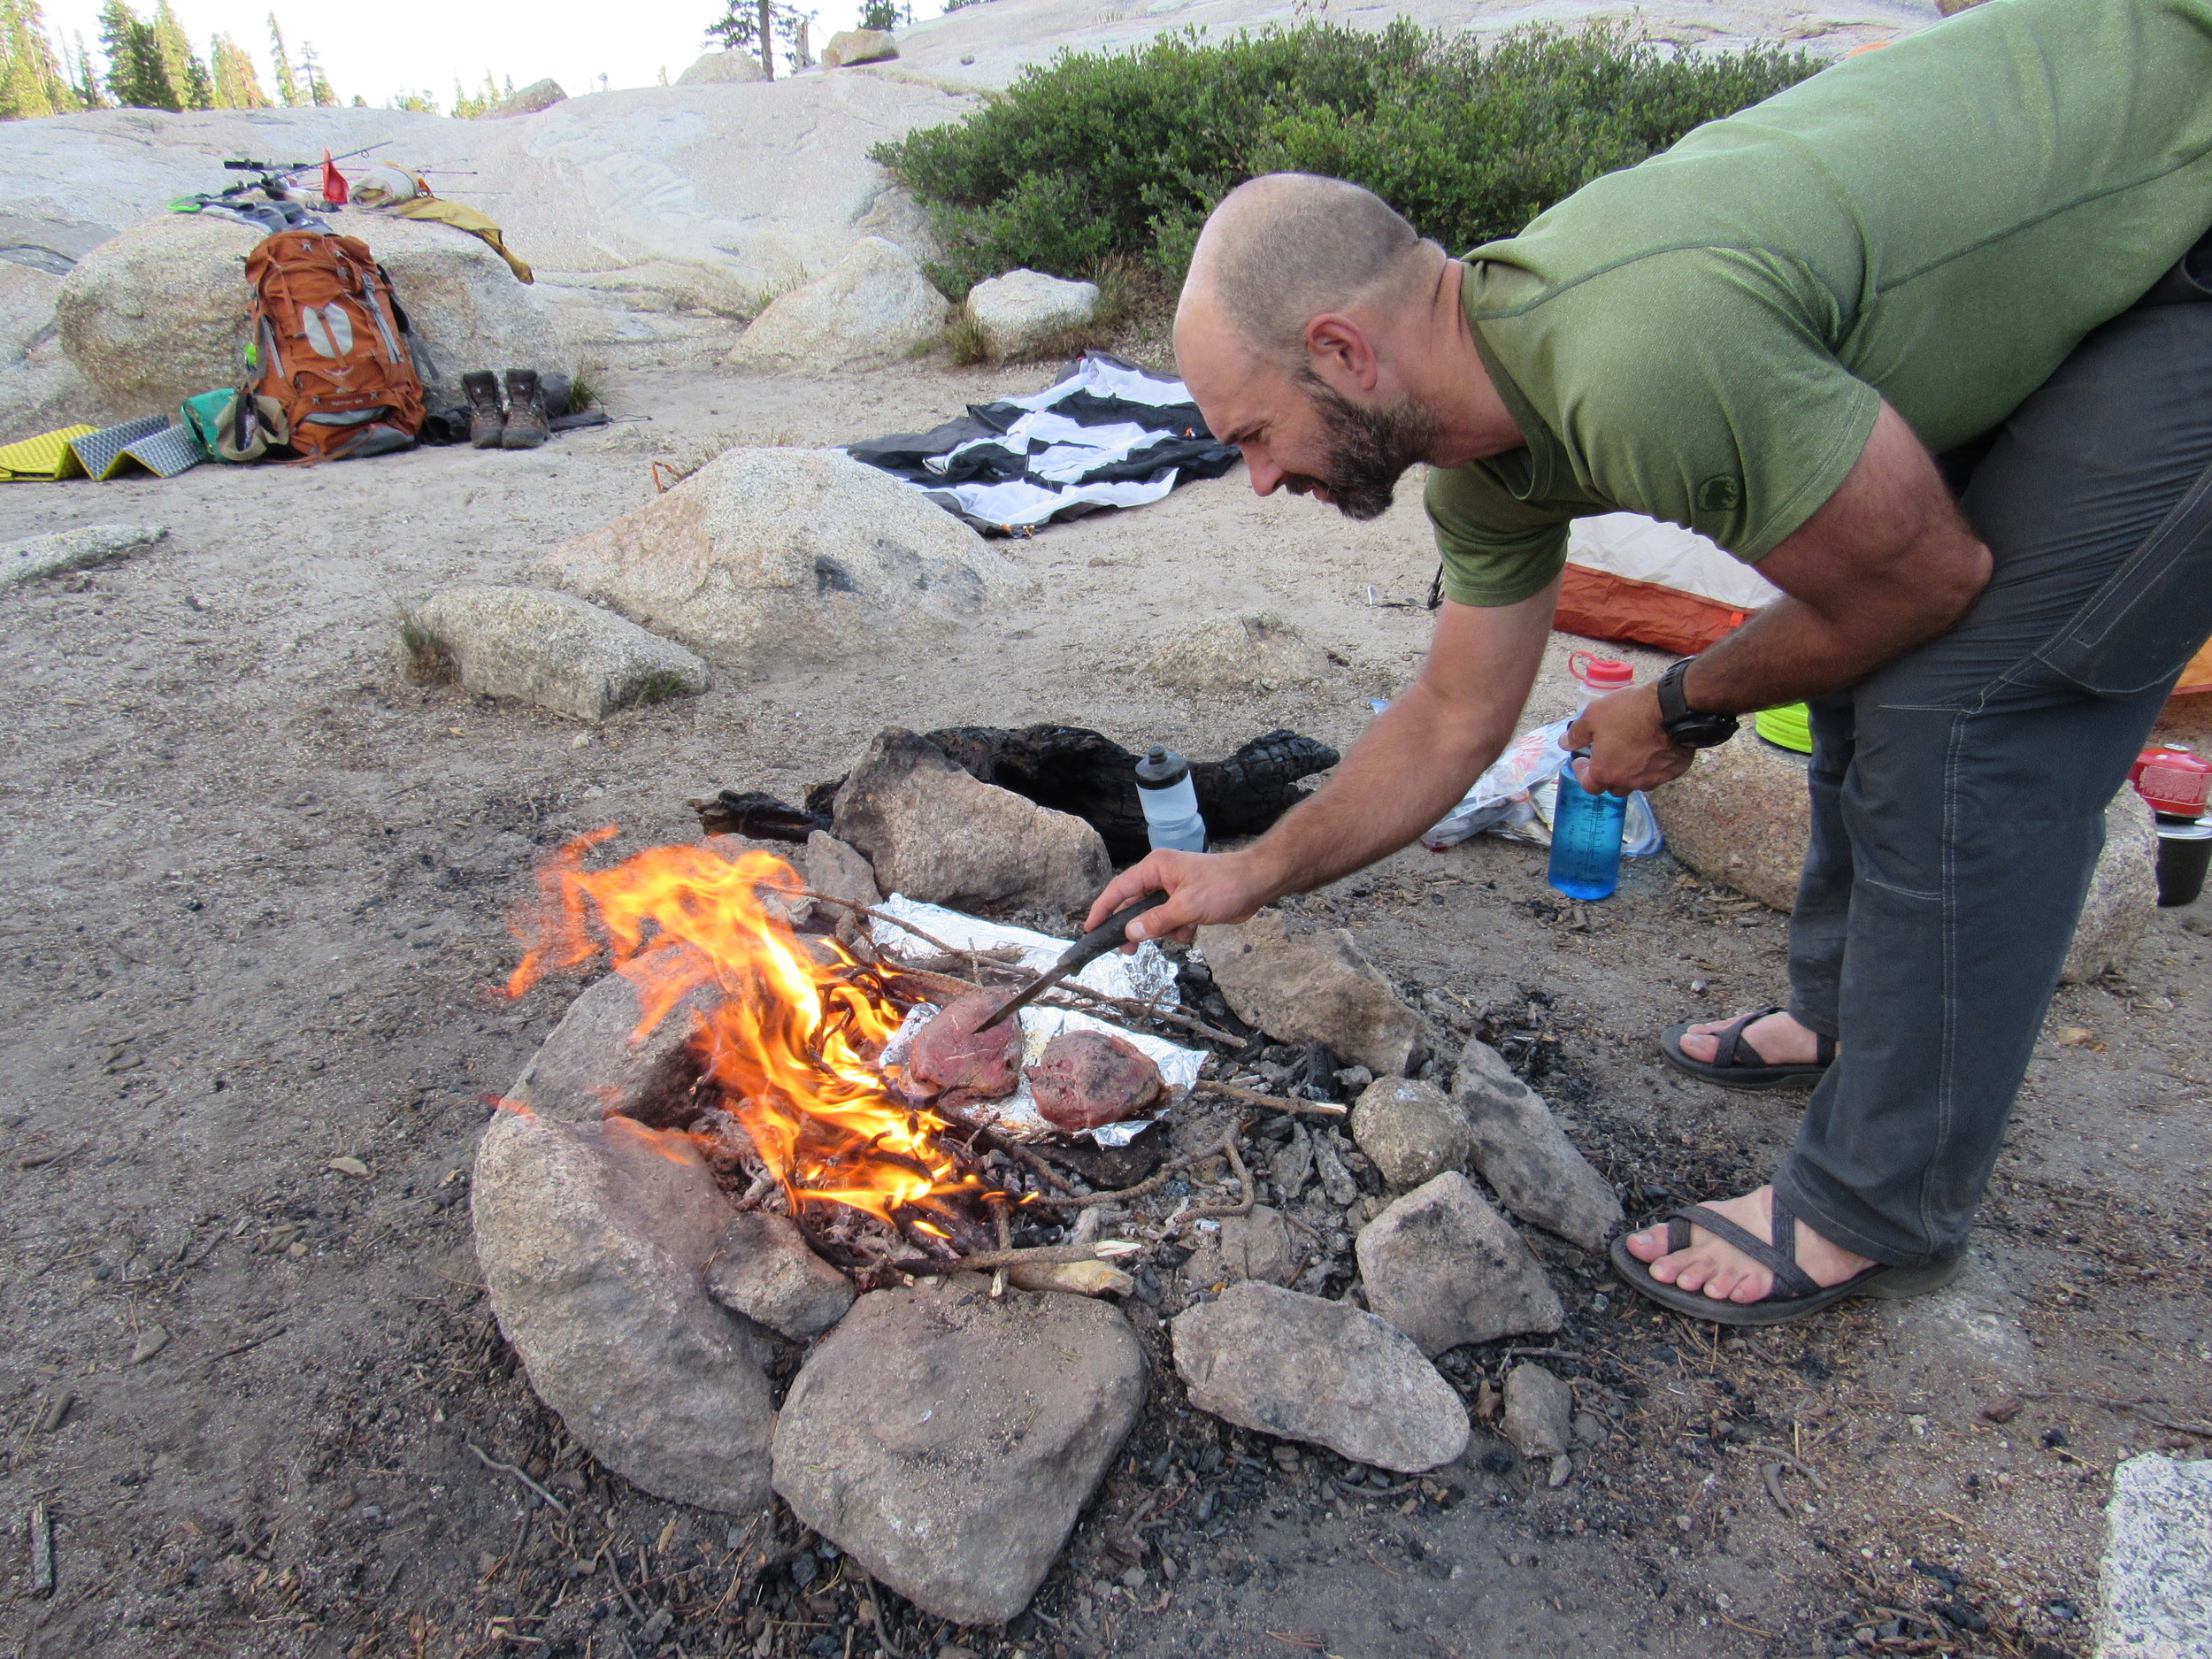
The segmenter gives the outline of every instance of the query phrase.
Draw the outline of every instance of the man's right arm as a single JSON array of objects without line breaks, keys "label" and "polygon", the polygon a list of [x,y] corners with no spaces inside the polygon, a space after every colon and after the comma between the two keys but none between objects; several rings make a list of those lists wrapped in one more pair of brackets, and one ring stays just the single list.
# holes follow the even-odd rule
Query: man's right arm
[{"label": "man's right arm", "polygon": [[1164,889],[1169,901],[1130,926],[1132,938],[1188,937],[1197,925],[1243,921],[1277,896],[1321,887],[1407,846],[1446,815],[1509,742],[1541,661],[1557,599],[1558,582],[1513,605],[1486,609],[1447,601],[1440,615],[1428,660],[1415,683],[1370,726],[1327,784],[1257,841],[1233,853],[1203,855],[1157,850],[1115,879],[1093,905],[1086,927],[1148,892]]}]

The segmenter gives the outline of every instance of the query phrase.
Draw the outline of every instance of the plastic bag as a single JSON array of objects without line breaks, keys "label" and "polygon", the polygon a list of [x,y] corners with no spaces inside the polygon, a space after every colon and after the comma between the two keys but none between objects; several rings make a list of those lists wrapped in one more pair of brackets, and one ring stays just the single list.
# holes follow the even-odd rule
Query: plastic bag
[{"label": "plastic bag", "polygon": [[[1560,744],[1573,721],[1563,718],[1517,736],[1452,811],[1419,839],[1428,849],[1438,851],[1485,832],[1548,847],[1559,773],[1571,757]],[[1647,856],[1661,850],[1664,843],[1647,798],[1639,790],[1628,798],[1623,850],[1625,856]]]}]

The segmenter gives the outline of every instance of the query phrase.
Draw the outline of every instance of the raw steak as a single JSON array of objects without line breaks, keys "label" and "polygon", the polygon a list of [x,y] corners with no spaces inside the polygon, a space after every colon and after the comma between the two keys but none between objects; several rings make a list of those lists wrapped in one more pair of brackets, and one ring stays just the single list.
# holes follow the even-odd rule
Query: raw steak
[{"label": "raw steak", "polygon": [[1041,1114],[1056,1127],[1071,1133],[1133,1118],[1164,1100],[1166,1089],[1156,1063],[1129,1042],[1097,1031],[1079,1029],[1064,1033],[1048,1041],[1037,1064],[1025,1068]]},{"label": "raw steak", "polygon": [[1005,991],[965,994],[955,1000],[918,1031],[908,1060],[908,1075],[924,1091],[956,1105],[970,1100],[1001,1099],[1014,1093],[1024,1041],[1018,1014],[979,1033],[976,1025],[987,1018],[1005,1000]]}]

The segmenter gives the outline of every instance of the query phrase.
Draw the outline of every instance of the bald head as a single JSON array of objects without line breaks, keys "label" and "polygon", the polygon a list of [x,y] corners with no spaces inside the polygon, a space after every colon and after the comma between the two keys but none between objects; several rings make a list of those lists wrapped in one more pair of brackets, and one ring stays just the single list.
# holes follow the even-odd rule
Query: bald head
[{"label": "bald head", "polygon": [[1417,303],[1432,283],[1443,250],[1418,236],[1411,225],[1373,192],[1346,181],[1304,173],[1275,173],[1255,178],[1232,191],[1210,214],[1195,248],[1179,311],[1211,313],[1257,357],[1286,365],[1303,357],[1307,324],[1318,314]]}]

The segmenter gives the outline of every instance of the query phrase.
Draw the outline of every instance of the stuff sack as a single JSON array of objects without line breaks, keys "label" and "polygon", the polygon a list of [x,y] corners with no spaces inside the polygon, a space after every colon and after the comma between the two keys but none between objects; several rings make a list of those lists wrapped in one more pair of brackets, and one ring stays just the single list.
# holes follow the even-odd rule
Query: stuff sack
[{"label": "stuff sack", "polygon": [[251,363],[248,391],[275,402],[288,426],[288,444],[308,460],[349,458],[407,448],[414,442],[424,415],[424,388],[405,339],[405,323],[388,278],[362,240],[326,231],[288,230],[266,237],[248,257],[247,276],[255,292],[250,317]]}]

